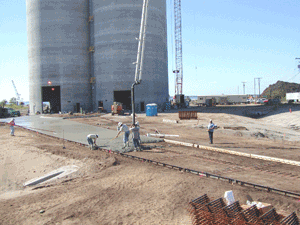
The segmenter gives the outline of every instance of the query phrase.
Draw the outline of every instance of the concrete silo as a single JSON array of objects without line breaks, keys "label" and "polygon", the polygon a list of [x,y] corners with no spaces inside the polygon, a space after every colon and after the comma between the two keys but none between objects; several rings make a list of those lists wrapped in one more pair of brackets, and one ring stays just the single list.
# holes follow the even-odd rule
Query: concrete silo
[{"label": "concrete silo", "polygon": [[[130,89],[134,80],[135,70],[135,62],[137,58],[138,41],[136,39],[139,35],[143,0],[27,0],[27,20],[30,90],[30,113],[42,112],[42,102],[50,102],[53,112],[64,111],[77,111],[81,108],[86,111],[96,110],[100,106],[109,111],[114,101],[122,102],[125,107],[130,109]],[[167,42],[166,7],[166,0],[151,0],[149,4],[143,75],[141,84],[136,87],[135,95],[137,111],[144,111],[146,103],[157,103],[161,105],[168,100]]]},{"label": "concrete silo", "polygon": [[[93,91],[94,107],[102,106],[106,109],[110,108],[111,104],[115,101],[122,102],[129,110],[131,105],[130,98],[130,89],[134,80],[135,66],[133,63],[137,58],[138,41],[141,19],[143,0],[120,0],[116,1],[110,0],[90,0],[90,10],[94,18],[93,25],[93,44],[95,48],[93,55],[93,75],[95,79],[93,86]],[[146,103],[156,103],[161,104],[168,101],[168,97],[167,40],[166,9],[166,0],[149,0],[147,31],[145,46],[145,53],[142,83],[136,87],[135,96],[137,111],[144,111]]]},{"label": "concrete silo", "polygon": [[50,102],[53,112],[64,111],[78,111],[80,107],[88,110],[92,110],[89,64],[89,56],[88,52],[89,44],[89,28],[88,24],[89,12],[89,2],[86,0],[26,0],[27,14],[28,50],[29,61],[30,97],[30,109],[31,113],[42,112],[42,102]]}]

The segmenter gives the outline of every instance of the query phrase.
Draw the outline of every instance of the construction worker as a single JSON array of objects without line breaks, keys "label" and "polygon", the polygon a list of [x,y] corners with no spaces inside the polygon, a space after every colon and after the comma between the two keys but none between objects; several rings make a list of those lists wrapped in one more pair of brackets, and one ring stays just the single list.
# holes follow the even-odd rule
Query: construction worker
[{"label": "construction worker", "polygon": [[140,128],[138,127],[139,123],[137,122],[134,126],[133,123],[130,129],[131,132],[132,130],[132,138],[134,146],[134,151],[140,150],[140,137],[139,130]]},{"label": "construction worker", "polygon": [[124,135],[123,140],[124,146],[121,148],[125,148],[127,143],[128,148],[129,146],[129,138],[130,132],[126,124],[124,124],[121,122],[119,122],[118,124],[117,131],[118,129],[118,134],[116,135],[116,139],[122,131],[123,133],[124,131]]},{"label": "construction worker", "polygon": [[213,144],[213,135],[214,129],[218,126],[214,124],[213,123],[211,119],[210,120],[208,127],[208,130],[210,142],[210,144]]},{"label": "construction worker", "polygon": [[14,119],[11,119],[9,123],[8,123],[10,127],[10,132],[11,130],[10,135],[13,136],[14,136],[14,128],[15,124]]},{"label": "construction worker", "polygon": [[98,134],[89,134],[88,136],[87,134],[87,139],[89,146],[93,151],[94,148],[94,144],[96,147],[96,141],[98,137]]},{"label": "construction worker", "polygon": [[[140,126],[138,121],[137,120],[136,124],[139,129],[140,129]],[[139,146],[141,146],[141,142],[140,135],[139,136]]]}]

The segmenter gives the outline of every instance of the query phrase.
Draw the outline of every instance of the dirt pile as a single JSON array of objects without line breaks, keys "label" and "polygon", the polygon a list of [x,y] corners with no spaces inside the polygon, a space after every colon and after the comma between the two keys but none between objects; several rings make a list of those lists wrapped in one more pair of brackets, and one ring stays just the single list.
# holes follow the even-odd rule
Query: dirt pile
[{"label": "dirt pile", "polygon": [[292,83],[280,81],[278,81],[274,84],[270,85],[262,92],[261,96],[265,96],[268,98],[280,98],[282,99],[286,97],[286,93],[299,92],[300,92],[300,84],[296,83]]}]

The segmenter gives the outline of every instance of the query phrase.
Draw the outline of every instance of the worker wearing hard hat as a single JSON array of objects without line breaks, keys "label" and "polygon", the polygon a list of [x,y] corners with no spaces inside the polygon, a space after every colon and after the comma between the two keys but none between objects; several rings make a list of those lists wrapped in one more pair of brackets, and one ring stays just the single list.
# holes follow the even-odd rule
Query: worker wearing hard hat
[{"label": "worker wearing hard hat", "polygon": [[134,151],[140,150],[140,136],[139,131],[140,129],[138,125],[140,124],[137,121],[136,124],[131,126],[130,131],[132,131],[132,138],[134,146]]},{"label": "worker wearing hard hat", "polygon": [[94,149],[94,144],[96,147],[96,141],[98,137],[98,134],[90,134],[88,135],[87,136],[87,140],[90,148],[93,149]]},{"label": "worker wearing hard hat", "polygon": [[208,130],[210,142],[210,144],[213,144],[213,133],[215,128],[217,128],[217,125],[214,124],[210,118],[209,126],[208,124]]},{"label": "worker wearing hard hat", "polygon": [[[139,129],[140,129],[140,125],[138,121],[137,120],[136,124]],[[140,135],[139,136],[139,146],[141,146],[141,142]]]},{"label": "worker wearing hard hat", "polygon": [[123,132],[124,132],[123,142],[124,144],[123,148],[125,148],[127,144],[128,148],[129,146],[129,138],[130,132],[126,124],[124,124],[121,122],[119,122],[118,124],[117,131],[118,129],[118,134],[116,135],[116,139],[122,131]]}]

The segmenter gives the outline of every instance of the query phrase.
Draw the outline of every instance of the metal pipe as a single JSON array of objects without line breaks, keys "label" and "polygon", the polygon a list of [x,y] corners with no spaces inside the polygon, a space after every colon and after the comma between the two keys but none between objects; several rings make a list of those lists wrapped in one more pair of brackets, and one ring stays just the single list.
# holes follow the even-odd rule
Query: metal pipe
[{"label": "metal pipe", "polygon": [[141,78],[143,65],[144,49],[145,43],[144,45],[145,39],[145,35],[147,19],[148,7],[149,0],[143,0],[143,6],[142,13],[140,30],[139,39],[138,49],[137,56],[136,66],[135,77],[134,83],[132,84],[131,91],[132,111],[132,123],[134,126],[135,122],[135,109],[134,90],[134,86],[141,83]]},{"label": "metal pipe", "polygon": [[145,16],[144,21],[143,27],[142,40],[142,48],[140,64],[140,68],[139,73],[140,71],[138,78],[138,83],[140,83],[142,78],[143,63],[144,55],[145,42],[146,34],[147,21],[148,15],[147,17],[148,13],[148,6],[149,2],[150,1],[146,0],[145,13],[144,18]]},{"label": "metal pipe", "polygon": [[147,135],[148,137],[152,136],[163,137],[179,137],[179,135],[175,135],[163,134],[154,134],[148,133]]},{"label": "metal pipe", "polygon": [[146,1],[148,0],[143,0],[143,6],[142,10],[141,23],[139,37],[138,41],[139,41],[138,45],[137,58],[136,64],[135,77],[135,82],[139,81],[138,80],[140,66],[141,56],[142,41],[143,37],[144,23],[145,19],[146,5]]},{"label": "metal pipe", "polygon": [[135,107],[134,92],[134,86],[138,83],[134,82],[131,87],[131,94],[132,108],[132,123],[134,126],[135,122]]}]

